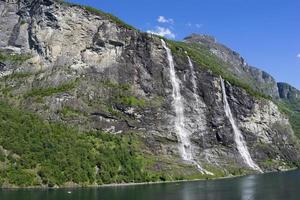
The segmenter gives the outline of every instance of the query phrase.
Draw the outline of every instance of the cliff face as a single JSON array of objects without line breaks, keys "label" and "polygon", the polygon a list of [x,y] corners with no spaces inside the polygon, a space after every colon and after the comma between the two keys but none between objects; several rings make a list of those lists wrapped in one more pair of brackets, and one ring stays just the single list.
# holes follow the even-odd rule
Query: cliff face
[{"label": "cliff face", "polygon": [[[146,148],[141,150],[159,158],[154,165],[154,170],[177,170],[176,173],[187,175],[197,172],[195,162],[208,171],[225,175],[253,170],[246,163],[238,150],[233,126],[225,114],[221,78],[194,61],[190,64],[187,55],[173,55],[175,72],[179,85],[184,117],[182,126],[191,145],[183,147],[191,150],[194,163],[182,159],[179,144],[183,142],[175,128],[178,115],[174,106],[174,86],[171,81],[170,66],[166,51],[159,38],[130,28],[105,14],[82,7],[62,4],[51,0],[37,0],[12,4],[0,0],[0,53],[0,72],[1,98],[16,106],[27,109],[38,114],[46,120],[66,123],[82,130],[99,130],[115,134],[137,133],[144,141]],[[299,162],[299,148],[292,129],[286,116],[280,113],[277,107],[272,101],[251,96],[243,89],[232,85],[225,80],[225,90],[235,123],[240,131],[252,159],[264,171],[282,170],[297,166]],[[246,65],[241,57],[235,53],[228,55],[228,49],[218,49],[218,53],[212,49],[215,55],[233,64],[231,71],[242,78],[257,82],[259,88],[265,87],[264,93],[275,97],[279,96],[273,79],[265,73]],[[213,40],[208,45],[214,44]]]},{"label": "cliff face", "polygon": [[300,101],[300,91],[295,88],[292,86],[286,83],[278,83],[277,86],[278,84],[279,94],[281,99],[289,100],[292,101]]},{"label": "cliff face", "polygon": [[285,112],[289,117],[289,120],[292,126],[295,133],[299,138],[300,134],[300,91],[295,88],[292,86],[286,83],[277,83],[278,86],[280,98],[280,103],[283,108]]}]

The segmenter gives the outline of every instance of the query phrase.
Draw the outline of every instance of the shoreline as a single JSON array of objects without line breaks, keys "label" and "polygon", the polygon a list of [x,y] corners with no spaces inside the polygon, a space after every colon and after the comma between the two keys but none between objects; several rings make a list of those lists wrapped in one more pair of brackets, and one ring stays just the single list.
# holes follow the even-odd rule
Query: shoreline
[{"label": "shoreline", "polygon": [[151,185],[161,184],[180,183],[191,182],[210,181],[223,180],[227,179],[231,179],[249,176],[256,175],[262,175],[276,173],[283,173],[291,171],[300,170],[299,168],[293,168],[288,170],[280,171],[276,171],[260,173],[254,174],[230,176],[222,177],[218,177],[206,179],[190,179],[192,180],[186,179],[182,180],[164,181],[150,182],[130,183],[115,183],[99,185],[88,185],[84,186],[80,185],[64,186],[55,187],[41,186],[18,187],[1,187],[0,190],[30,190],[34,189],[41,190],[61,190],[59,189],[65,190],[84,189],[84,188],[88,189],[93,188],[107,188],[112,187],[110,188],[119,187],[128,187],[132,186]]},{"label": "shoreline", "polygon": [[[213,181],[220,180],[231,179],[249,176],[256,175],[262,175],[276,173],[282,173],[296,170],[300,170],[297,168],[292,168],[294,169],[290,169],[282,171],[276,171],[260,173],[243,175],[234,175],[223,177],[218,177],[206,179],[186,179],[182,180],[166,181],[149,182],[133,183],[121,183],[105,184],[96,186],[92,186],[82,187],[83,188],[92,188],[111,187],[121,187],[145,185],[165,184],[174,183],[194,182],[207,181]],[[66,187],[62,187],[59,189],[69,189]],[[71,189],[73,188],[68,188]]]}]

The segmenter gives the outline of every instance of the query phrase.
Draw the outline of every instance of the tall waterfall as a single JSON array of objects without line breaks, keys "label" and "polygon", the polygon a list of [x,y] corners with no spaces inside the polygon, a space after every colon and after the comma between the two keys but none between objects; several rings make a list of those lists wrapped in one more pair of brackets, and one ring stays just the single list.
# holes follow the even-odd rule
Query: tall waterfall
[{"label": "tall waterfall", "polygon": [[[191,75],[191,80],[193,88],[193,94],[196,105],[195,103],[195,110],[199,110],[200,108],[200,103],[198,102],[200,102],[199,98],[197,94],[197,87],[198,89],[196,82],[196,76],[193,63],[192,62],[189,56],[187,55],[189,65],[191,74],[192,76]],[[214,174],[202,168],[200,164],[195,161],[195,162],[197,166],[200,171],[206,174],[213,175],[214,175]]]},{"label": "tall waterfall", "polygon": [[188,130],[187,131],[184,124],[185,120],[184,111],[184,107],[181,94],[180,91],[180,80],[177,78],[175,70],[173,57],[171,51],[167,46],[164,40],[161,40],[162,44],[162,45],[166,51],[170,69],[170,76],[172,87],[172,92],[173,102],[172,102],[175,112],[176,116],[175,121],[175,129],[180,141],[179,146],[179,150],[181,155],[183,159],[194,164],[196,164],[201,173],[206,173],[206,169],[205,171],[200,165],[196,163],[194,158],[193,158],[191,146],[191,142],[189,138],[190,134]]},{"label": "tall waterfall", "polygon": [[[187,55],[188,60],[189,65],[191,74],[191,80],[193,88],[193,95],[195,102],[194,110],[198,113],[200,113],[201,108],[200,103],[199,96],[197,94],[197,89],[198,89],[196,81],[196,76],[193,63],[192,62],[189,56]],[[201,136],[203,136],[202,133]],[[186,53],[187,54],[187,51]],[[204,144],[204,141],[203,142]]]},{"label": "tall waterfall", "polygon": [[180,91],[180,82],[177,77],[175,71],[174,62],[171,51],[167,46],[164,40],[161,40],[163,46],[166,51],[170,69],[170,75],[171,83],[173,88],[172,92],[173,102],[173,108],[174,106],[176,116],[175,121],[175,126],[176,132],[179,137],[180,141],[180,145],[179,149],[183,159],[187,161],[192,161],[191,143],[190,143],[188,131],[185,129],[184,124],[185,119],[184,112],[184,108]]},{"label": "tall waterfall", "polygon": [[245,163],[251,168],[258,171],[262,172],[262,171],[259,167],[252,159],[249,152],[242,134],[241,133],[241,132],[237,126],[232,114],[231,109],[228,102],[227,97],[224,80],[221,77],[221,83],[223,98],[224,108],[226,115],[228,118],[232,126],[234,133],[234,139],[238,150]]}]

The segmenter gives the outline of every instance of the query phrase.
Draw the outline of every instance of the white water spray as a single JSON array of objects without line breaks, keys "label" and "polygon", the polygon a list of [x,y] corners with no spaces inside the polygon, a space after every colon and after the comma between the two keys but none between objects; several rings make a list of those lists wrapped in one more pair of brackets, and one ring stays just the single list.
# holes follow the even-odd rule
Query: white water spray
[{"label": "white water spray", "polygon": [[234,133],[234,139],[238,150],[245,163],[251,168],[258,171],[262,172],[262,171],[259,167],[252,159],[249,152],[242,134],[237,126],[232,114],[231,109],[228,102],[227,97],[224,80],[221,77],[221,83],[223,98],[224,108],[226,115],[228,118],[232,126]]},{"label": "white water spray", "polygon": [[[192,77],[191,75],[191,80],[193,87],[193,94],[196,104],[196,108],[195,108],[196,110],[200,109],[200,105],[199,101],[200,102],[199,98],[197,94],[197,90],[198,88],[196,82],[196,75],[195,73],[194,66],[189,56],[187,55],[189,65],[191,73]],[[200,171],[206,174],[213,175],[214,175],[214,174],[204,169],[195,161],[195,162],[197,166]],[[202,133],[201,136],[203,137]]]},{"label": "white water spray", "polygon": [[173,101],[172,103],[175,110],[176,117],[175,120],[175,128],[180,140],[180,147],[179,149],[183,159],[188,161],[192,160],[191,146],[190,143],[189,139],[189,135],[184,126],[185,117],[184,114],[184,107],[182,101],[182,97],[180,91],[180,83],[177,77],[175,72],[174,61],[172,56],[171,51],[167,46],[164,40],[161,40],[163,46],[167,53],[167,56],[170,68],[170,75],[171,83],[173,88],[172,93]]},{"label": "white water spray", "polygon": [[195,73],[194,66],[189,56],[187,56],[189,64],[192,77],[191,81],[193,86],[193,95],[195,100],[197,104],[197,107],[199,107],[199,99],[197,94],[197,90],[196,77]]},{"label": "white water spray", "polygon": [[[175,112],[176,116],[175,121],[175,129],[180,141],[179,148],[180,153],[183,159],[196,165],[201,173],[206,173],[206,170],[203,169],[193,158],[191,146],[191,142],[189,138],[190,134],[189,133],[185,128],[184,123],[185,119],[184,112],[184,106],[182,101],[182,97],[180,91],[180,80],[177,78],[175,70],[173,57],[171,51],[167,46],[164,40],[161,40],[162,44],[162,45],[166,51],[170,69],[170,76],[172,87],[172,92],[173,102],[172,102]],[[208,172],[207,173],[212,175],[212,173]]]}]

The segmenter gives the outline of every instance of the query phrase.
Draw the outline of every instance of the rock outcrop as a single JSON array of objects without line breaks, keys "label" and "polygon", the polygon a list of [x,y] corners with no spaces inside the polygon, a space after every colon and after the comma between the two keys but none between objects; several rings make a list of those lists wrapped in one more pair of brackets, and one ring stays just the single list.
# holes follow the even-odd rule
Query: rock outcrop
[{"label": "rock outcrop", "polygon": [[[63,4],[52,0],[42,0],[22,1],[12,4],[0,0],[0,50],[3,57],[0,61],[0,73],[1,97],[15,105],[36,112],[46,120],[62,122],[75,126],[83,130],[99,130],[117,134],[135,132],[139,134],[153,155],[169,159],[169,162],[192,165],[181,158],[178,148],[179,139],[174,127],[175,115],[172,104],[173,99],[167,54],[158,37],[131,29],[105,14],[93,12],[86,8],[74,5]],[[191,71],[187,56],[174,56],[176,74],[180,82],[180,89],[185,117],[184,126],[190,135],[192,153],[196,160],[204,168],[210,171],[222,171],[226,175],[243,170],[253,170],[244,163],[237,149],[231,124],[225,113],[220,77],[193,61],[195,72]],[[227,98],[237,125],[241,131],[252,158],[263,171],[283,170],[298,166],[300,158],[299,146],[287,117],[279,111],[276,105],[270,100],[251,96],[244,90],[225,81]],[[250,67],[240,55],[219,44],[212,38],[191,36],[185,42],[200,42],[218,57],[231,64],[230,71],[239,77],[253,83],[258,90],[275,98],[284,95],[289,96],[292,90],[278,93],[277,85],[273,78],[263,71]],[[197,87],[195,91],[192,81],[194,76]]]},{"label": "rock outcrop", "polygon": [[295,88],[292,86],[286,83],[279,82],[281,83],[277,83],[278,87],[279,93],[280,98],[283,99],[293,101],[300,101],[300,91]]}]

